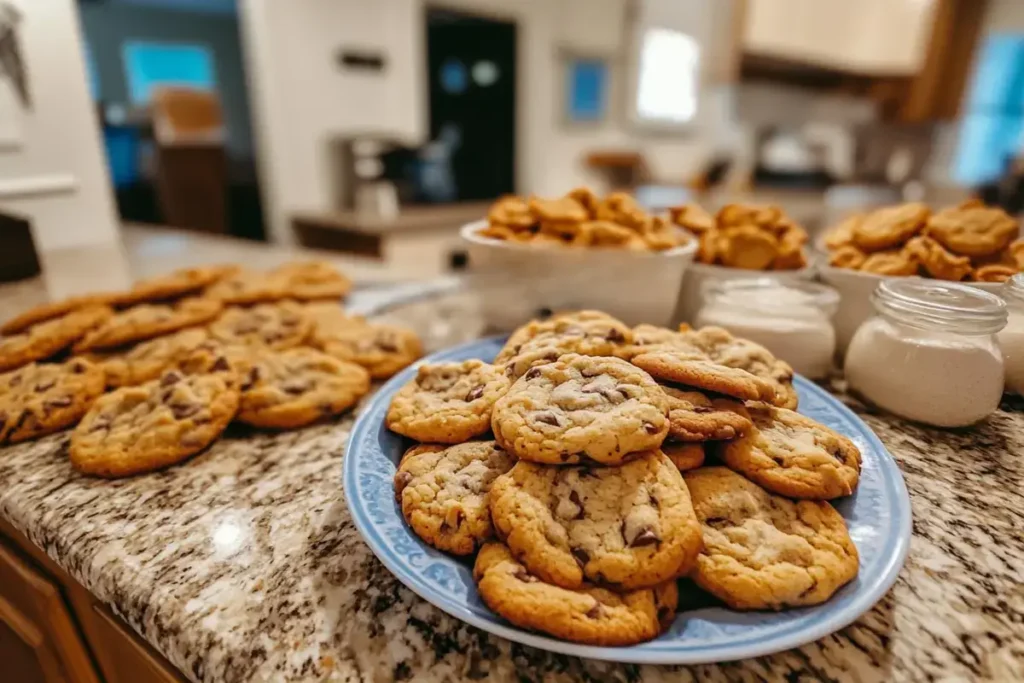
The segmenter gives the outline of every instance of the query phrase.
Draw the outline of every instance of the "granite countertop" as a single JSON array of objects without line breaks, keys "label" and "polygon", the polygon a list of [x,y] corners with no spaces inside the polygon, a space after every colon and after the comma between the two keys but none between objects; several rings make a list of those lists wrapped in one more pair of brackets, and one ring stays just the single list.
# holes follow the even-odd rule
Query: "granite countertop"
[{"label": "granite countertop", "polygon": [[[76,475],[67,462],[68,433],[0,450],[0,513],[120,616],[193,681],[460,681],[472,679],[549,681],[832,680],[840,681],[1024,680],[1024,402],[1013,399],[982,424],[970,430],[940,431],[912,425],[850,403],[883,440],[904,471],[914,510],[914,533],[908,561],[890,594],[854,624],[809,646],[742,662],[688,668],[620,665],[556,655],[493,637],[444,614],[403,587],[372,555],[350,520],[341,486],[341,459],[353,417],[297,431],[274,434],[232,427],[210,450],[180,467],[132,479],[105,482]],[[481,332],[471,296],[448,295],[390,310],[388,317],[416,327],[433,349],[472,338]],[[44,294],[42,282],[0,287],[0,319]]]}]

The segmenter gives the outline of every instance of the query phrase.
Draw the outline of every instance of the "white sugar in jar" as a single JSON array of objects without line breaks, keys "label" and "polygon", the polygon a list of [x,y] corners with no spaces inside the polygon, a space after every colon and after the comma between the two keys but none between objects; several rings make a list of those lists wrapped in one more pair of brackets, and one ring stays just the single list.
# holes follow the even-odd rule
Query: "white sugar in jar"
[{"label": "white sugar in jar", "polygon": [[913,278],[900,278],[881,282],[871,297],[877,314],[862,324],[853,337],[847,352],[845,370],[850,387],[881,408],[905,418],[941,427],[967,426],[984,418],[998,407],[1003,392],[1004,361],[995,336],[1007,322],[1006,305],[997,295],[959,284]]},{"label": "white sugar in jar", "polygon": [[704,302],[694,321],[698,327],[710,325],[722,327],[734,334],[762,345],[779,358],[790,364],[796,372],[814,379],[827,377],[832,367],[837,339],[831,320],[839,303],[837,291],[823,285],[798,281],[786,282],[767,277],[752,279],[731,280],[709,283],[703,292]]},{"label": "white sugar in jar", "polygon": [[1000,292],[1008,307],[1008,319],[1006,327],[998,333],[998,340],[1003,353],[1005,368],[1005,391],[1024,395],[1024,274],[1017,274],[1008,280],[1003,286]]}]

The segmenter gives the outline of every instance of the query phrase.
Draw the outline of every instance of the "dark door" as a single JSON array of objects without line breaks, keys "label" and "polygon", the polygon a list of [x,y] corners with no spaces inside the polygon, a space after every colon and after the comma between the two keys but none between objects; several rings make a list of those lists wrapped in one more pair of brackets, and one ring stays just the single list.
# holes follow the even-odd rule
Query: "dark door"
[{"label": "dark door", "polygon": [[515,190],[515,109],[516,24],[479,18],[447,11],[429,10],[427,16],[430,105],[430,132],[432,156],[442,162],[447,155],[451,178],[450,198],[461,200],[490,199]]}]

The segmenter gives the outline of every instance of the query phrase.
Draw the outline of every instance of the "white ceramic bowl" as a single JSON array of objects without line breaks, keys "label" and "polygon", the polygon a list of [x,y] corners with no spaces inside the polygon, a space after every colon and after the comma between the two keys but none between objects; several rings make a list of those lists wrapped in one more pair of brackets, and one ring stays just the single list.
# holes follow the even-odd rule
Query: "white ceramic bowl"
[{"label": "white ceramic bowl", "polygon": [[697,248],[697,240],[673,249],[659,252],[606,248],[573,248],[524,244],[489,238],[478,234],[488,223],[482,220],[464,225],[459,232],[468,249],[470,269],[478,279],[476,284],[483,300],[482,312],[489,326],[501,330],[510,330],[545,311],[584,309],[600,309],[630,325],[644,323],[671,325],[685,271],[692,261]]},{"label": "white ceramic bowl", "polygon": [[770,277],[783,282],[794,280],[813,280],[814,270],[811,266],[796,270],[784,271],[765,271],[742,269],[695,262],[687,268],[682,287],[674,320],[693,323],[703,302],[703,289],[706,284],[731,280]]},{"label": "white ceramic bowl", "polygon": [[[881,281],[895,277],[833,267],[823,263],[818,269],[820,279],[837,290],[840,295],[840,303],[834,319],[834,324],[836,331],[837,349],[840,359],[844,356],[848,345],[853,335],[861,324],[875,313],[870,298],[872,293]],[[989,283],[963,282],[963,284],[998,294],[1003,283]]]}]

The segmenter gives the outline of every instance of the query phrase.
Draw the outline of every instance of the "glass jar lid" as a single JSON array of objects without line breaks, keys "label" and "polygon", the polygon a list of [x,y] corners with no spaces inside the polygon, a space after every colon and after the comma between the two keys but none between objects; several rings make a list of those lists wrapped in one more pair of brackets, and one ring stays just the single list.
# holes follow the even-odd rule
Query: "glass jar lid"
[{"label": "glass jar lid", "polygon": [[838,306],[839,296],[837,291],[828,286],[802,280],[782,280],[771,277],[758,277],[706,282],[702,289],[704,300],[731,308],[749,310],[781,316],[799,316],[810,311],[832,317]]},{"label": "glass jar lid", "polygon": [[1009,303],[1017,305],[1024,305],[1024,273],[1018,273],[1007,280],[1004,284],[1000,291],[1001,296]]},{"label": "glass jar lid", "polygon": [[1005,327],[1007,320],[1006,304],[1001,298],[992,293],[965,285],[942,281],[916,278],[896,278],[882,281],[872,294],[872,302],[878,312],[893,318],[900,323],[923,329],[952,332],[969,335],[993,334]]}]

